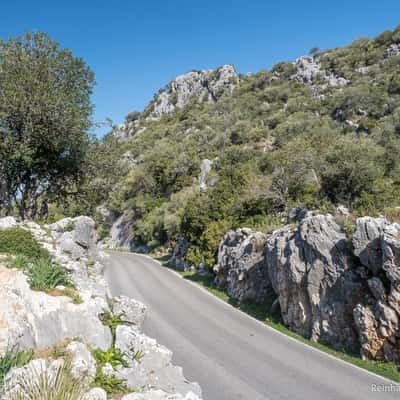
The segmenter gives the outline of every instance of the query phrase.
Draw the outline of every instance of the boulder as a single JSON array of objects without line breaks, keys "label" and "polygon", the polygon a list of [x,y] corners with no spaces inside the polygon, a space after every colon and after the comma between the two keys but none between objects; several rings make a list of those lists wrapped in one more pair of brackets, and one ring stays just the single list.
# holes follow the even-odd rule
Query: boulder
[{"label": "boulder", "polygon": [[351,268],[349,261],[351,257],[350,247],[346,235],[331,215],[311,214],[300,221],[299,225],[295,228],[288,226],[274,232],[267,242],[265,254],[270,280],[279,299],[282,316],[285,324],[294,331],[312,340],[319,341],[337,348],[349,347],[356,347],[358,340],[353,320],[353,309],[362,297],[362,285],[358,276]]},{"label": "boulder", "polygon": [[249,229],[242,228],[235,231],[229,231],[224,237],[219,246],[218,255],[218,261],[214,268],[214,271],[216,275],[215,282],[218,287],[225,289],[231,298],[238,301],[249,300],[260,302],[273,295],[273,290],[269,279],[268,268],[263,254],[267,236],[260,232],[255,232]]},{"label": "boulder", "polygon": [[186,271],[191,269],[191,265],[185,260],[189,247],[189,243],[187,239],[185,237],[181,237],[177,242],[173,250],[172,256],[171,257],[168,262],[169,265],[177,270]]},{"label": "boulder", "polygon": [[96,242],[95,224],[94,220],[85,216],[81,216],[74,219],[73,238],[74,242],[82,247],[86,250],[88,250],[95,246]]}]

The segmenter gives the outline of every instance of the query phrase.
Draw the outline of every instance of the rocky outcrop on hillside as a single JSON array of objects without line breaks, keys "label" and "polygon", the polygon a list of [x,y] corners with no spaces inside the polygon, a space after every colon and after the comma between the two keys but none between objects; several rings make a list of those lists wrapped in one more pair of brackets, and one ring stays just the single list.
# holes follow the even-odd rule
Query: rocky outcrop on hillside
[{"label": "rocky outcrop on hillside", "polygon": [[242,301],[250,299],[257,301],[262,301],[274,294],[268,274],[268,270],[263,252],[267,238],[267,235],[260,232],[255,232],[245,228],[234,231],[229,231],[225,236],[219,245],[218,258],[218,262],[214,267],[214,271],[216,275],[215,282],[219,287],[225,289],[231,298],[237,301]]},{"label": "rocky outcrop on hillside", "polygon": [[[12,369],[6,376],[4,389],[0,396],[2,400],[12,399],[12,393],[25,385],[29,376],[31,382],[45,375],[51,383],[63,366],[71,361],[71,372],[87,390],[86,400],[110,399],[102,387],[90,389],[95,383],[102,380],[95,377],[99,374],[124,384],[125,392],[141,389],[140,395],[147,399],[166,399],[173,395],[178,399],[199,400],[202,393],[198,385],[185,379],[181,368],[172,364],[172,353],[141,332],[146,313],[146,307],[133,299],[123,296],[112,298],[103,275],[104,266],[108,257],[96,247],[95,225],[93,220],[87,217],[65,219],[42,228],[34,223],[19,223],[14,218],[0,219],[0,229],[20,228],[30,231],[36,239],[50,254],[52,262],[62,266],[69,275],[74,288],[74,297],[63,286],[46,292],[33,290],[25,270],[14,268],[4,258],[0,260],[0,356],[11,348],[34,349],[36,356],[27,365]],[[118,351],[123,355],[124,363],[98,365],[95,349],[108,353]],[[124,399],[140,399],[137,393],[125,394]],[[109,321],[119,321],[113,334]],[[63,348],[58,357],[55,348]]]},{"label": "rocky outcrop on hillside", "polygon": [[232,65],[224,65],[216,69],[208,70],[192,71],[177,77],[158,93],[145,111],[143,116],[139,117],[133,121],[128,121],[113,128],[113,135],[121,141],[128,140],[134,135],[143,132],[146,128],[143,124],[144,121],[158,120],[165,114],[171,113],[178,109],[185,107],[190,101],[194,100],[199,103],[207,102],[212,103],[217,101],[225,93],[232,93],[239,81],[238,75]]},{"label": "rocky outcrop on hillside", "polygon": [[[220,243],[217,263],[214,269],[216,276],[215,282],[237,301],[248,299],[259,302],[268,299],[273,300],[277,296],[283,323],[292,330],[308,338],[339,348],[361,348],[361,355],[366,358],[400,362],[400,271],[400,224],[390,224],[385,218],[362,217],[356,220],[352,241],[333,216],[309,212],[302,208],[291,211],[289,220],[291,224],[277,230],[270,235],[245,229],[228,232]],[[340,218],[352,218],[349,214]]]},{"label": "rocky outcrop on hillside", "polygon": [[237,83],[238,78],[233,65],[225,65],[214,70],[192,71],[178,77],[169,84],[167,90],[163,91],[155,98],[152,109],[148,118],[153,119],[158,119],[164,114],[173,112],[177,108],[182,108],[187,105],[189,101],[195,97],[197,102],[215,102],[224,92],[232,93]]},{"label": "rocky outcrop on hillside", "polygon": [[351,82],[342,77],[337,76],[332,73],[329,73],[323,69],[319,60],[314,57],[302,56],[296,60],[293,64],[296,69],[296,73],[292,77],[293,80],[296,80],[307,85],[312,85],[318,82],[326,82],[330,86],[346,86]]},{"label": "rocky outcrop on hillside", "polygon": [[133,251],[141,253],[146,253],[150,250],[145,246],[138,246],[135,242],[133,233],[134,221],[132,211],[126,209],[121,215],[111,222],[110,235],[106,238],[99,242],[99,247],[105,249],[109,249],[124,250]]}]

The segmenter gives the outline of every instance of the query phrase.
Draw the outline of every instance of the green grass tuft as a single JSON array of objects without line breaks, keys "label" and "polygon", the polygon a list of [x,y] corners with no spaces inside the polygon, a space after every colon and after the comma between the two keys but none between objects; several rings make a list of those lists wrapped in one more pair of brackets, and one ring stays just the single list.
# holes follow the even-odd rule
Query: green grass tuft
[{"label": "green grass tuft", "polygon": [[44,291],[54,289],[58,286],[62,285],[63,286],[71,287],[72,285],[70,278],[67,271],[63,267],[59,265],[43,259],[39,259],[33,263],[28,272],[28,279],[30,286],[33,290]]}]

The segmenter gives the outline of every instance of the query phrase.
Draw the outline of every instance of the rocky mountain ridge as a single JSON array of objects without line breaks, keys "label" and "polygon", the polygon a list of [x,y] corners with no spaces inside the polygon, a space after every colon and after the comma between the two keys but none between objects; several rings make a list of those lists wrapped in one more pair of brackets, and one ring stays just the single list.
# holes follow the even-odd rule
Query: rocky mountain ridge
[{"label": "rocky mountain ridge", "polygon": [[232,65],[224,65],[213,70],[209,70],[191,71],[177,77],[158,93],[146,108],[142,116],[137,115],[135,120],[126,122],[115,127],[112,134],[120,140],[126,140],[130,138],[137,132],[141,132],[141,118],[148,121],[159,120],[163,115],[172,113],[177,109],[182,109],[191,101],[200,102],[215,103],[225,93],[231,94],[239,81],[237,73]]}]

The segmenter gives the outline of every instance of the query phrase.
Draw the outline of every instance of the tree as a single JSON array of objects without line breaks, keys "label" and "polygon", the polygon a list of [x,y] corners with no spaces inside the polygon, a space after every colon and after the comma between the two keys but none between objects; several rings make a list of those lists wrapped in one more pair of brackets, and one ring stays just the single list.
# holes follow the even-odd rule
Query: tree
[{"label": "tree", "polygon": [[46,214],[48,201],[68,195],[71,188],[78,183],[83,174],[82,165],[90,138],[88,133],[91,126],[91,116],[93,108],[90,98],[94,84],[94,75],[82,59],[74,57],[69,49],[63,49],[45,33],[27,33],[21,37],[10,37],[7,42],[0,40],[0,213],[10,215],[16,210],[22,218],[33,218],[40,214]]}]

